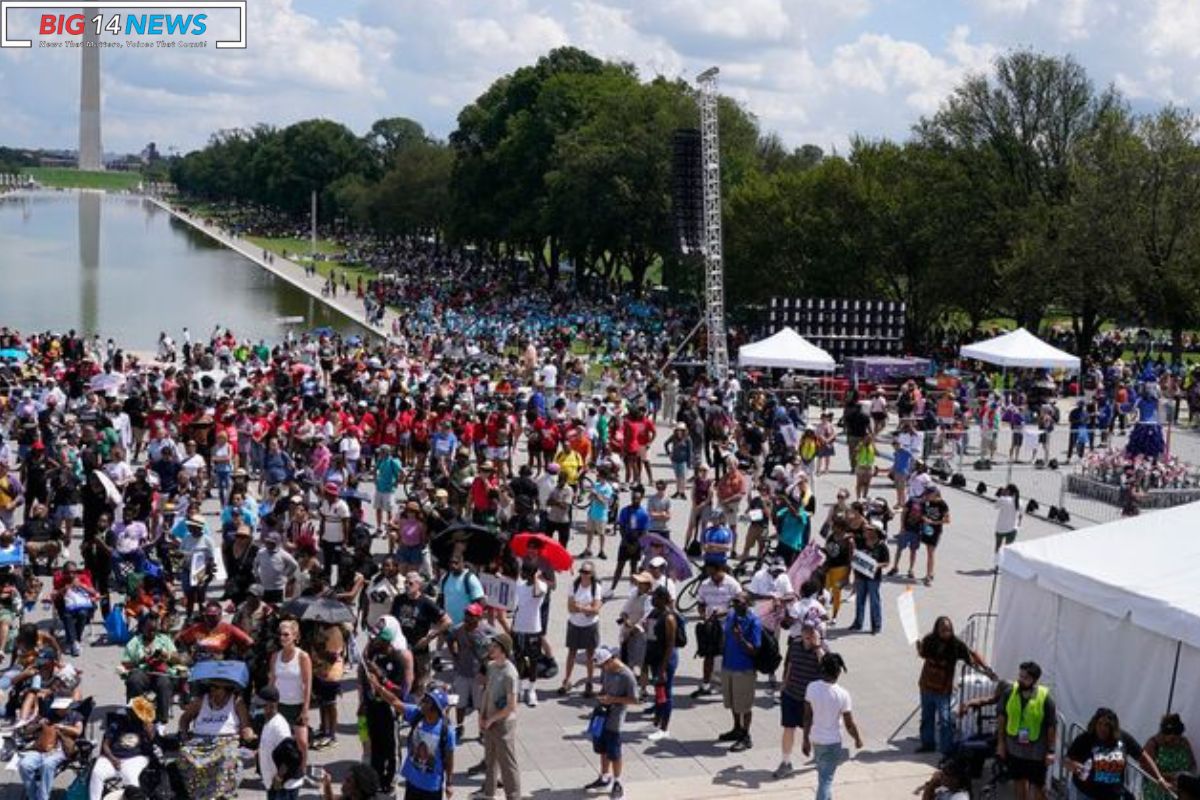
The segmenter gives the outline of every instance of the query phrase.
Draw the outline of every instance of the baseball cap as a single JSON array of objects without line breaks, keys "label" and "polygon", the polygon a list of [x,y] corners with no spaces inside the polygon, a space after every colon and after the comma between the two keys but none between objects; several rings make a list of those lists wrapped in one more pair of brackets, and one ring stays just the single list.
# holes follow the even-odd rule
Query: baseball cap
[{"label": "baseball cap", "polygon": [[667,562],[665,558],[661,556],[654,556],[648,563],[649,567],[660,568],[664,568],[667,566]]},{"label": "baseball cap", "polygon": [[482,617],[484,612],[483,606],[478,601],[467,605],[464,610],[465,614],[477,617]]},{"label": "baseball cap", "polygon": [[264,686],[257,692],[257,698],[264,703],[267,702],[278,703],[280,698],[278,690],[273,686]]},{"label": "baseball cap", "polygon": [[593,658],[594,664],[600,667],[615,656],[612,650],[606,647],[601,646],[595,650]]},{"label": "baseball cap", "polygon": [[501,647],[506,654],[511,654],[513,645],[511,637],[507,633],[500,632],[492,637],[491,642]]}]

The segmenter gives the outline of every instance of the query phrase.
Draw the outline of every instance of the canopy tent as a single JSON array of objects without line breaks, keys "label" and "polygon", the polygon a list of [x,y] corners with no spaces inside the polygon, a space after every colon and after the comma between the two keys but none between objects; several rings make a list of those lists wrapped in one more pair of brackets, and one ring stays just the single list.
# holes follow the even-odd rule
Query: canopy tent
[{"label": "canopy tent", "polygon": [[1037,661],[1066,721],[1085,725],[1097,707],[1108,706],[1118,713],[1122,726],[1142,741],[1156,732],[1160,716],[1168,710],[1179,712],[1187,724],[1200,726],[1200,594],[1196,589],[1196,564],[1200,556],[1200,538],[1194,534],[1199,502],[1011,546],[1001,551],[998,615],[993,665],[1000,675],[1015,676],[1020,662]]},{"label": "canopy tent", "polygon": [[1080,358],[1060,350],[1041,340],[1022,327],[1011,332],[992,339],[962,347],[959,352],[962,357],[978,360],[1008,368],[1028,368],[1063,369],[1078,371],[1080,367]]},{"label": "canopy tent", "polygon": [[790,327],[785,327],[766,339],[739,347],[738,360],[741,366],[752,366],[804,370],[833,371],[836,365],[833,358],[824,350],[808,341]]}]

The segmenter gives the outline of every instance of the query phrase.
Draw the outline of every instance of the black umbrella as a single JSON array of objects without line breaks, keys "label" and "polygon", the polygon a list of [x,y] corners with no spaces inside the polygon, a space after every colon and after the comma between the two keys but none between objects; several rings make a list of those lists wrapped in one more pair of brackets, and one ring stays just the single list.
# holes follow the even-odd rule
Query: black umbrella
[{"label": "black umbrella", "polygon": [[281,617],[293,617],[301,620],[309,606],[316,602],[319,598],[314,595],[301,595],[287,601],[279,607],[278,612]]},{"label": "black umbrella", "polygon": [[315,622],[323,624],[353,624],[355,619],[354,613],[346,604],[333,598],[324,597],[317,599],[306,607],[300,617],[301,621]]},{"label": "black umbrella", "polygon": [[482,565],[492,562],[502,551],[505,541],[501,534],[492,529],[477,525],[462,523],[450,527],[433,538],[430,543],[431,553],[444,566],[450,559],[459,543],[463,546],[463,558],[469,563]]}]

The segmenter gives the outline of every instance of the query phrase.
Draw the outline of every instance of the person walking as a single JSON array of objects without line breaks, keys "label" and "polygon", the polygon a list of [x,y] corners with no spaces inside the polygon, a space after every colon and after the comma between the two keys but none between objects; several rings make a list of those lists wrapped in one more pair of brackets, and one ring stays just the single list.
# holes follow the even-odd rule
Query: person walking
[{"label": "person walking", "polygon": [[1076,800],[1120,800],[1125,797],[1124,780],[1128,764],[1133,761],[1155,782],[1168,792],[1173,791],[1170,783],[1164,778],[1155,762],[1131,735],[1121,730],[1118,716],[1113,710],[1102,707],[1095,712],[1086,729],[1075,738],[1068,747],[1064,763],[1067,772],[1072,776],[1071,783]]},{"label": "person walking", "polygon": [[300,631],[298,622],[294,620],[285,620],[279,623],[278,632],[280,649],[271,656],[268,684],[277,694],[278,711],[291,727],[292,734],[301,754],[301,772],[305,768],[308,752],[309,714],[312,690],[312,664],[310,656],[299,647]]},{"label": "person walking", "polygon": [[613,651],[604,647],[596,649],[595,660],[601,671],[601,692],[597,699],[599,704],[592,715],[604,717],[603,727],[592,737],[593,752],[600,756],[600,773],[596,780],[586,786],[585,790],[609,789],[612,800],[621,800],[624,796],[621,780],[623,761],[622,757],[621,726],[627,707],[638,702],[637,683],[632,670],[618,659]]},{"label": "person walking", "polygon": [[786,779],[794,774],[792,759],[796,729],[803,727],[805,718],[805,700],[808,684],[821,679],[821,661],[828,652],[817,626],[807,621],[801,625],[801,635],[790,637],[785,661],[781,699],[781,724],[783,729],[781,744],[781,761],[772,776],[778,780]]},{"label": "person walking", "polygon": [[852,701],[849,692],[837,684],[840,674],[847,669],[840,654],[827,653],[821,659],[821,680],[810,683],[805,692],[805,717],[802,750],[806,756],[812,755],[817,770],[818,782],[815,800],[833,800],[832,788],[834,776],[843,756],[842,727],[849,733],[858,749],[863,747],[862,738],[852,714]]},{"label": "person walking", "polygon": [[502,781],[506,800],[517,800],[521,797],[520,774],[516,757],[516,729],[518,673],[510,658],[513,646],[511,637],[505,633],[499,633],[492,639],[488,653],[487,680],[484,692],[484,706],[481,717],[480,726],[483,736],[485,775],[482,792],[482,797],[490,799],[495,797],[497,773]]}]

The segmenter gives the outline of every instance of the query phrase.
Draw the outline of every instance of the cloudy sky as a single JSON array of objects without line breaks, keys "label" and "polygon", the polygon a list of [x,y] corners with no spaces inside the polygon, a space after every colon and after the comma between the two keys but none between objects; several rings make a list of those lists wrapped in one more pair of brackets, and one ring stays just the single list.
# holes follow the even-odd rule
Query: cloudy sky
[{"label": "cloudy sky", "polygon": [[[986,69],[996,55],[1014,47],[1033,47],[1050,54],[1074,53],[1098,84],[1115,83],[1138,110],[1151,110],[1166,102],[1200,108],[1200,3],[1191,0],[649,0],[250,0],[249,47],[243,51],[106,50],[103,54],[104,146],[108,152],[138,151],[148,141],[185,151],[201,145],[212,130],[264,122],[280,125],[319,115],[345,122],[360,133],[381,116],[408,116],[442,137],[452,131],[457,111],[500,75],[531,62],[550,48],[571,43],[601,56],[634,62],[643,75],[690,76],[715,63],[722,68],[722,91],[737,98],[789,144],[843,148],[850,135],[903,137],[921,115],[931,113],[964,73]],[[0,50],[0,145],[72,147],[76,145],[79,56],[75,51]],[[33,12],[9,11],[14,35],[35,33]],[[232,18],[211,11],[216,32],[227,31]]]}]

